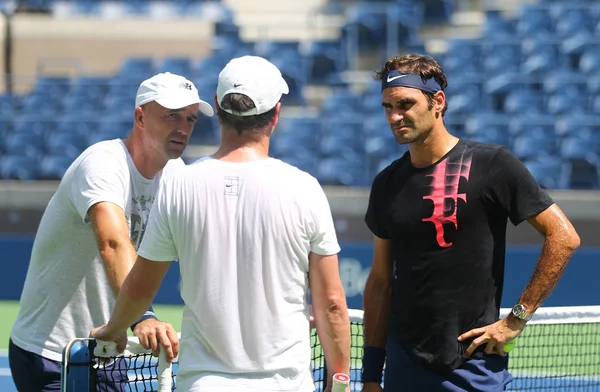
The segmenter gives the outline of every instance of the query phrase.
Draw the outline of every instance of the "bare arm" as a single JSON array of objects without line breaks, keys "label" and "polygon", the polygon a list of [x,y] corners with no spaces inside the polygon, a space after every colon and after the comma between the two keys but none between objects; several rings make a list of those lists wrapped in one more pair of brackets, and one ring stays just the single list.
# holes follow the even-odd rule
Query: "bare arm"
[{"label": "bare arm", "polygon": [[533,313],[553,290],[567,265],[573,253],[580,246],[580,238],[569,220],[557,205],[553,204],[548,209],[527,221],[545,238],[541,253],[531,278],[519,300],[526,308],[528,313]]},{"label": "bare arm", "polygon": [[330,377],[339,372],[350,375],[350,324],[345,294],[340,278],[337,255],[323,256],[311,252],[309,259],[309,281],[315,320],[318,334],[325,356]]},{"label": "bare arm", "polygon": [[[136,250],[131,243],[125,216],[121,208],[111,202],[101,202],[94,205],[89,209],[88,214],[93,226],[100,255],[103,261],[108,280],[113,292],[117,297],[133,266],[137,256]],[[133,329],[134,335],[140,339],[140,343],[145,347],[157,351],[159,342],[166,341],[166,337],[174,333],[173,327],[169,324],[158,320],[149,308],[153,299],[151,296],[145,308],[129,325],[136,323]],[[169,263],[159,263],[168,269]],[[146,310],[150,310],[147,314],[143,314]]]},{"label": "bare arm", "polygon": [[364,317],[363,323],[364,333],[364,345],[362,379],[363,383],[363,392],[369,392],[382,391],[381,384],[382,375],[386,354],[386,344],[388,333],[388,325],[390,313],[393,280],[392,271],[391,241],[374,236],[374,252],[372,266],[366,283],[363,297]]},{"label": "bare arm", "polygon": [[[573,253],[580,244],[580,239],[573,226],[558,206],[554,204],[544,211],[527,221],[545,238],[541,253],[531,278],[518,302],[525,306],[527,312],[533,314],[551,292],[562,275]],[[504,345],[519,336],[527,324],[522,320],[510,314],[508,316],[491,325],[470,330],[459,337],[459,341],[475,338],[466,350],[466,354],[470,356],[479,345],[486,344],[485,352],[489,354],[496,353],[504,355]]]},{"label": "bare arm", "polygon": [[99,252],[104,264],[106,273],[110,284],[115,296],[118,295],[120,289],[124,281],[132,267],[137,255],[129,237],[128,227],[123,210],[115,204],[108,202],[101,202],[92,206],[88,211],[88,215],[93,227]]},{"label": "bare arm", "polygon": [[[125,332],[130,325],[141,317],[150,305],[158,290],[170,266],[170,262],[157,262],[148,260],[139,256],[131,271],[125,280],[118,295],[110,320],[106,325],[92,330],[90,336],[98,339],[118,342],[118,349],[122,351],[126,342]],[[150,346],[156,353],[159,343],[163,348],[169,363],[178,355],[179,341],[177,334],[171,326],[164,328],[165,323],[160,323],[164,327],[156,330],[156,337],[153,333]]]},{"label": "bare arm", "polygon": [[392,274],[391,241],[374,236],[374,253],[372,266],[366,284],[363,297],[364,317],[364,345],[385,349],[386,345],[388,329],[388,324],[391,304],[392,284]]},{"label": "bare arm", "polygon": [[134,322],[141,317],[150,305],[156,294],[164,277],[169,269],[170,262],[159,262],[151,261],[139,256],[132,269],[122,286],[116,301],[115,306],[110,319],[107,325],[107,329],[116,333],[124,331]]}]

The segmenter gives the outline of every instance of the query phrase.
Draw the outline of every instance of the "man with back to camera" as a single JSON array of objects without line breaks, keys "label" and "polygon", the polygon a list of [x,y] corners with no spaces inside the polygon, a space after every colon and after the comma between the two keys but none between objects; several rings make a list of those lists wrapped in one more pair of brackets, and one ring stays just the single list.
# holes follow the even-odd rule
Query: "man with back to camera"
[{"label": "man with back to camera", "polygon": [[220,73],[215,101],[221,129],[221,143],[217,152],[185,168],[184,174],[169,180],[161,190],[154,205],[138,258],[118,297],[114,312],[108,324],[92,331],[91,336],[103,340],[115,340],[123,350],[125,328],[150,304],[172,260],[179,260],[182,280],[182,297],[184,302],[177,388],[187,391],[315,391],[311,370],[308,293],[310,287],[315,321],[330,375],[340,372],[349,374],[350,348],[350,327],[345,296],[339,274],[337,253],[340,251],[327,198],[316,179],[294,167],[269,156],[269,141],[279,118],[282,94],[288,94],[288,86],[275,65],[260,57],[247,56],[231,60]]},{"label": "man with back to camera", "polygon": [[[532,315],[555,286],[580,240],[569,220],[518,159],[504,147],[459,139],[446,130],[442,119],[448,104],[444,92],[447,82],[441,66],[430,57],[414,53],[388,60],[375,77],[382,83],[382,104],[397,143],[408,144],[409,151],[378,174],[373,182],[365,222],[374,235],[373,263],[364,292],[364,323],[365,333],[362,380],[364,392],[381,391],[382,371],[385,362],[384,389],[390,391],[502,391],[511,380],[504,345],[519,335]],[[546,239],[532,277],[512,311],[507,317],[499,320],[504,273],[507,223],[509,219],[515,226],[526,220]]]},{"label": "man with back to camera", "polygon": [[[86,149],[67,170],[56,192],[46,208],[36,235],[28,271],[20,303],[20,312],[12,329],[9,345],[9,361],[14,382],[20,392],[59,391],[60,385],[62,350],[73,339],[88,336],[90,329],[108,320],[117,294],[136,257],[136,251],[143,237],[151,207],[160,184],[185,166],[180,158],[187,144],[199,111],[208,116],[214,115],[211,105],[200,99],[195,86],[182,76],[167,73],[156,75],[140,84],[136,95],[133,129],[127,138],[99,142]],[[157,320],[151,308],[130,327],[143,345],[156,351],[158,342],[169,342],[168,337],[176,334],[171,325]],[[127,374],[116,372],[114,380],[105,380],[103,371],[97,375],[103,383],[109,383],[104,390],[121,390],[120,381],[127,379]]]}]

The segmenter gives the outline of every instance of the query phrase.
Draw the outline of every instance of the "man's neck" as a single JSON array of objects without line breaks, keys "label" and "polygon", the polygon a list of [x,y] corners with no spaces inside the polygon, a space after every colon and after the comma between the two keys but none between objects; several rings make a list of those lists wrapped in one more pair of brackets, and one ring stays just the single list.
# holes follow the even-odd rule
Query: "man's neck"
[{"label": "man's neck", "polygon": [[412,165],[418,168],[421,168],[429,166],[439,161],[443,157],[458,143],[459,139],[451,134],[442,126],[441,128],[432,130],[428,136],[424,140],[409,144],[408,147],[410,152]]},{"label": "man's neck", "polygon": [[234,131],[229,130],[221,132],[221,142],[219,148],[211,157],[215,159],[231,162],[244,162],[260,160],[269,158],[269,139],[267,136],[253,137],[242,134],[241,136]]},{"label": "man's neck", "polygon": [[129,153],[136,168],[142,176],[148,179],[154,178],[160,170],[161,171],[165,166],[168,161],[158,162],[155,154],[143,148],[141,140],[135,141],[134,142],[135,136],[131,135],[123,141]]}]

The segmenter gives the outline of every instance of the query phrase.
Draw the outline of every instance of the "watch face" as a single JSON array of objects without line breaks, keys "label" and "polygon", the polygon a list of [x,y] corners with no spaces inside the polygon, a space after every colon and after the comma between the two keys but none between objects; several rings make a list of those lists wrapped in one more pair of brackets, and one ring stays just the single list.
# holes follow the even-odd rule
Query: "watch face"
[{"label": "watch face", "polygon": [[517,317],[523,320],[527,318],[527,314],[523,305],[521,304],[519,304],[514,306],[513,311],[512,313]]}]

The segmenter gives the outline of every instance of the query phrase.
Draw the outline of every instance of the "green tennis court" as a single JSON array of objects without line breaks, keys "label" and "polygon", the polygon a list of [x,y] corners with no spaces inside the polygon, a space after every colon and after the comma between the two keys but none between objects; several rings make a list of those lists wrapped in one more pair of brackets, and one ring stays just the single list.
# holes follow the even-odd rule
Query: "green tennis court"
[{"label": "green tennis court", "polygon": [[[10,331],[18,312],[18,301],[0,301],[0,314],[2,314],[2,318],[0,318],[0,350],[4,350],[8,349],[8,343]],[[182,306],[176,305],[154,305],[154,310],[161,319],[170,323],[174,326],[175,329],[179,331],[181,326]]]}]

